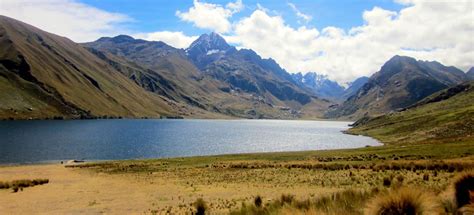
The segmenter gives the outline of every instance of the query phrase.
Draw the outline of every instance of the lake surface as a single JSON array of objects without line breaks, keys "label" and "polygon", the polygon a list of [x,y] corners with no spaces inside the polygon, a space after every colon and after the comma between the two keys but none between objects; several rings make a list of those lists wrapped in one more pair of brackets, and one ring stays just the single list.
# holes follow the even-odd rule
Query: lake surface
[{"label": "lake surface", "polygon": [[0,121],[0,164],[27,163],[58,162],[62,160],[78,159],[93,160],[108,160],[154,158],[209,155],[260,152],[294,151],[349,148],[380,145],[377,141],[368,137],[347,135],[340,132],[348,128],[348,122],[264,120],[125,120],[77,120],[55,121]]}]

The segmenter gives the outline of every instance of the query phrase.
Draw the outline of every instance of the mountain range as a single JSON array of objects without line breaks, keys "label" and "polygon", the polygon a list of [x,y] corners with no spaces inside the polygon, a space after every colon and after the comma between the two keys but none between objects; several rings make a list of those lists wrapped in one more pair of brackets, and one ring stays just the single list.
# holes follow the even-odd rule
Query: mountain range
[{"label": "mountain range", "polygon": [[328,99],[336,101],[343,101],[351,96],[367,82],[369,78],[364,76],[356,79],[355,81],[348,83],[348,87],[346,88],[342,86],[337,82],[329,79],[327,75],[323,75],[313,72],[309,72],[305,74],[300,73],[296,73],[292,74],[292,78],[301,86],[309,88],[319,97]]},{"label": "mountain range", "polygon": [[436,92],[473,79],[474,72],[472,68],[466,73],[454,67],[445,66],[437,62],[420,61],[404,56],[395,56],[384,64],[381,69],[370,77],[360,77],[345,87],[323,75],[312,72],[291,74],[282,68],[272,59],[264,59],[251,49],[238,49],[230,45],[217,33],[203,34],[186,49],[178,49],[159,41],[147,41],[124,35],[100,38],[93,42],[78,44],[64,37],[52,34],[22,22],[0,15],[0,118],[6,119],[127,117],[131,118],[150,117],[222,118],[234,117],[241,118],[311,119],[322,118],[358,119],[367,116],[374,116],[402,110]]},{"label": "mountain range", "polygon": [[222,37],[214,33],[201,35],[187,50],[174,48],[162,42],[140,40],[124,35],[113,37],[105,37],[89,43],[77,44],[66,38],[48,33],[27,24],[1,15],[0,20],[0,43],[2,48],[0,52],[0,85],[2,89],[0,111],[0,118],[50,118],[58,116],[68,118],[85,118],[101,116],[118,117],[156,117],[171,116],[209,118],[238,117],[249,118],[282,118],[321,117],[331,102],[317,97],[308,89],[298,86],[288,73],[273,60],[263,59],[252,50],[239,50],[227,44]]}]

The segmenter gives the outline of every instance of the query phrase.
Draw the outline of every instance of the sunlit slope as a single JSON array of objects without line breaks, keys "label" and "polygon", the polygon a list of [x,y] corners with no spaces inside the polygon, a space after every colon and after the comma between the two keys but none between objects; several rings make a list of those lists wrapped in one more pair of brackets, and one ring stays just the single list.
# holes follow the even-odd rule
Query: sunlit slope
[{"label": "sunlit slope", "polygon": [[376,138],[388,144],[425,143],[435,143],[450,142],[454,143],[463,142],[474,142],[474,82],[462,84],[434,94],[428,97],[409,108],[403,111],[385,115],[371,119],[365,118],[359,120],[354,128],[350,129],[350,133],[368,135]]}]

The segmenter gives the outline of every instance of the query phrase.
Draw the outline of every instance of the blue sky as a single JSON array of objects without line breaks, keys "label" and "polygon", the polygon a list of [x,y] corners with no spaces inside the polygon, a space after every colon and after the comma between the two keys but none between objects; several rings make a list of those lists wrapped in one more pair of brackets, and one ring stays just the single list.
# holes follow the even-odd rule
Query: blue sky
[{"label": "blue sky", "polygon": [[[312,20],[304,24],[307,26],[313,26],[319,29],[329,26],[336,26],[347,30],[354,26],[361,26],[364,22],[362,15],[363,11],[371,9],[376,6],[389,10],[399,11],[404,6],[391,0],[353,0],[349,1],[321,0],[294,0],[290,1],[280,0],[244,0],[245,7],[242,11],[232,16],[231,21],[237,21],[243,17],[249,16],[257,7],[257,3],[273,12],[272,13],[280,15],[285,19],[286,23],[295,28],[301,26],[293,10],[289,7],[288,3],[293,3],[302,12],[312,16]],[[166,0],[80,0],[80,2],[111,12],[125,14],[134,19],[133,23],[126,23],[127,28],[137,32],[170,31],[182,31],[189,35],[195,35],[209,32],[209,30],[196,28],[192,23],[184,22],[176,16],[176,11],[184,11],[193,6],[193,1],[189,0],[176,0],[172,1]],[[224,5],[230,1],[218,0],[206,0],[205,2],[210,3]]]},{"label": "blue sky", "polygon": [[67,37],[76,42],[94,41],[101,37],[127,34],[137,38],[155,41],[162,41],[177,48],[187,48],[200,34],[215,31],[221,34],[231,44],[239,48],[247,48],[255,51],[264,58],[272,58],[290,73],[303,72],[317,72],[341,83],[349,82],[361,76],[369,76],[378,71],[385,62],[395,55],[410,56],[420,60],[436,61],[449,66],[455,66],[465,71],[474,66],[474,0],[193,0],[40,0],[0,0],[0,14],[20,20],[46,31]]}]

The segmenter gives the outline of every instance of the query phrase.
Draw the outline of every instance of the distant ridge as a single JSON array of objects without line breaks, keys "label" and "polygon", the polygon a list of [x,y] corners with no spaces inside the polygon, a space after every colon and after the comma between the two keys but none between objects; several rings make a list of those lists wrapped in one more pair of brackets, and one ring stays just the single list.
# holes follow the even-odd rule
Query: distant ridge
[{"label": "distant ridge", "polygon": [[317,96],[335,101],[343,101],[354,94],[360,88],[368,81],[368,77],[361,77],[357,79],[353,82],[349,83],[347,89],[346,89],[335,81],[329,79],[327,75],[321,75],[314,72],[309,72],[305,74],[299,73],[292,74],[292,78],[301,86],[306,87],[312,90]]},{"label": "distant ridge", "polygon": [[470,80],[474,80],[474,67],[471,67],[466,74],[469,79]]}]

